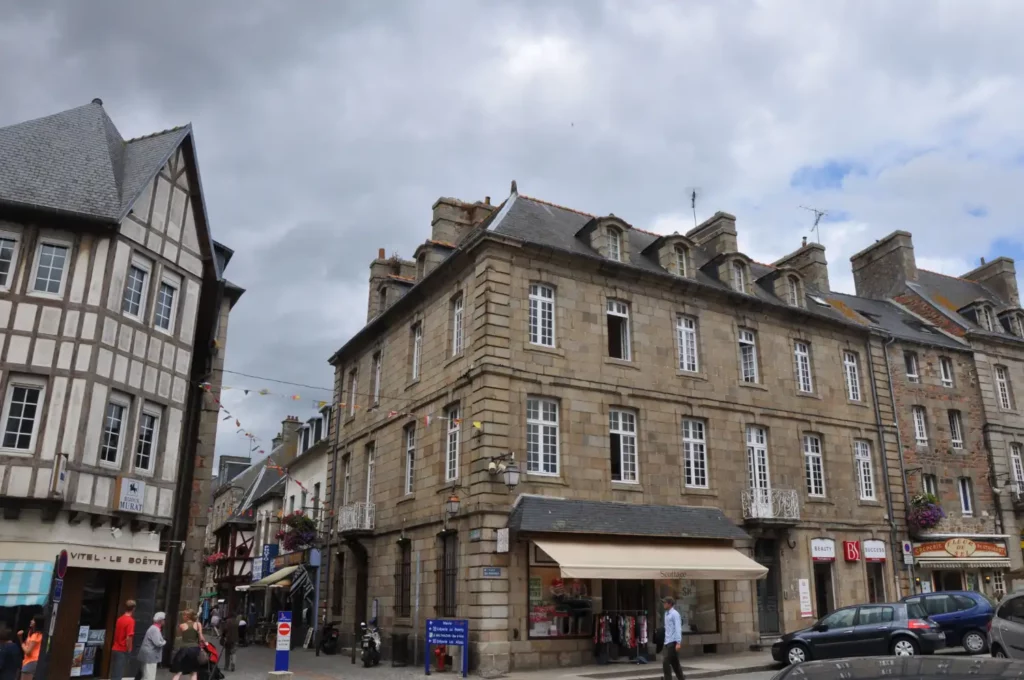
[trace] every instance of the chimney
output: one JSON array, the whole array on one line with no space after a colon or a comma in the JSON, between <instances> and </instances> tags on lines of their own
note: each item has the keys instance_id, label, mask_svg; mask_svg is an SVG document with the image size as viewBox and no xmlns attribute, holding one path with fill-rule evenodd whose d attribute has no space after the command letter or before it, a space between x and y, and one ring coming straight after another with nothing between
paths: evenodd
<instances>
[{"instance_id":1,"label":"chimney","mask_svg":"<svg viewBox=\"0 0 1024 680\"><path fill-rule=\"evenodd\" d=\"M797 270L807 283L824 294L830 292L829 278L824 246L818 243L808 243L804 236L801 248L771 264L775 267L788 267Z\"/></svg>"},{"instance_id":2,"label":"chimney","mask_svg":"<svg viewBox=\"0 0 1024 680\"><path fill-rule=\"evenodd\" d=\"M378 315L393 301L391 292L387 286L388 276L394 272L394 263L387 259L385 248L379 248L377 258L370 262L370 270L367 315L367 323Z\"/></svg>"},{"instance_id":3,"label":"chimney","mask_svg":"<svg viewBox=\"0 0 1024 680\"><path fill-rule=\"evenodd\" d=\"M716 212L713 216L687 233L687 237L691 239L698 245L707 249L714 255L737 252L738 248L737 244L736 219L733 215L723 212Z\"/></svg>"},{"instance_id":4,"label":"chimney","mask_svg":"<svg viewBox=\"0 0 1024 680\"><path fill-rule=\"evenodd\" d=\"M916 281L918 277L912 239L912 235L905 231L896 231L851 257L856 292L857 296L879 299L884 299L898 293L908 281Z\"/></svg>"},{"instance_id":5,"label":"chimney","mask_svg":"<svg viewBox=\"0 0 1024 680\"><path fill-rule=\"evenodd\" d=\"M982 284L989 288L1005 302L1015 307L1020 306L1014 260L1007 257L999 257L987 263L981 257L981 266L959 277Z\"/></svg>"},{"instance_id":6,"label":"chimney","mask_svg":"<svg viewBox=\"0 0 1024 680\"><path fill-rule=\"evenodd\" d=\"M297 433L302 424L299 420L297 416L289 415L282 422L282 428L280 436L282 449L276 460L280 464L286 464L296 457L298 440Z\"/></svg>"}]
</instances>

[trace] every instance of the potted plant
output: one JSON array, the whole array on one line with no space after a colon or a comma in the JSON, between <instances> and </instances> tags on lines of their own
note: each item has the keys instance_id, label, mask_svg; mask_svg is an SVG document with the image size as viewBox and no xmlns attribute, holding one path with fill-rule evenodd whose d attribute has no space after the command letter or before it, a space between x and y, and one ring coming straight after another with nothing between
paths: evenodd
<instances>
[{"instance_id":1,"label":"potted plant","mask_svg":"<svg viewBox=\"0 0 1024 680\"><path fill-rule=\"evenodd\" d=\"M945 514L936 496L930 493L916 494L911 500L911 506L907 518L910 529L913 533L918 534L925 530L933 528L944 518Z\"/></svg>"},{"instance_id":2,"label":"potted plant","mask_svg":"<svg viewBox=\"0 0 1024 680\"><path fill-rule=\"evenodd\" d=\"M282 519L283 528L278 533L278 537L287 551L298 551L314 545L317 540L316 525L312 518L305 515L300 509L292 513L285 515Z\"/></svg>"},{"instance_id":3,"label":"potted plant","mask_svg":"<svg viewBox=\"0 0 1024 680\"><path fill-rule=\"evenodd\" d=\"M214 565L219 563L228 559L228 555L226 553L218 551L209 555L205 559L205 563L208 565Z\"/></svg>"}]
</instances>

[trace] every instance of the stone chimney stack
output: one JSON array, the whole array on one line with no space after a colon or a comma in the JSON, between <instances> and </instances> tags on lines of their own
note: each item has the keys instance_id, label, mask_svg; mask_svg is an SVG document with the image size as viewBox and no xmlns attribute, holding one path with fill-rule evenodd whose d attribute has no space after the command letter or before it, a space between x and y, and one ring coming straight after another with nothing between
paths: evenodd
<instances>
[{"instance_id":1,"label":"stone chimney stack","mask_svg":"<svg viewBox=\"0 0 1024 680\"><path fill-rule=\"evenodd\" d=\"M298 435L298 431L302 425L297 416L289 415L282 422L281 434L279 435L281 442L281 450L277 457L276 457L278 464L286 464L295 458L297 453Z\"/></svg>"},{"instance_id":2,"label":"stone chimney stack","mask_svg":"<svg viewBox=\"0 0 1024 680\"><path fill-rule=\"evenodd\" d=\"M912 235L905 231L896 231L851 257L856 292L857 296L879 299L887 298L899 291L907 281L916 281L918 277L912 239Z\"/></svg>"},{"instance_id":3,"label":"stone chimney stack","mask_svg":"<svg viewBox=\"0 0 1024 680\"><path fill-rule=\"evenodd\" d=\"M1013 306L1019 308L1020 304L1014 260L1007 257L999 257L986 263L983 257L979 267L959 277L987 286L1001 298Z\"/></svg>"},{"instance_id":4,"label":"stone chimney stack","mask_svg":"<svg viewBox=\"0 0 1024 680\"><path fill-rule=\"evenodd\" d=\"M824 246L818 243L808 243L805 237L801 247L796 251L784 257L773 263L774 267L788 267L797 270L807 283L825 294L830 292L829 276Z\"/></svg>"},{"instance_id":5,"label":"stone chimney stack","mask_svg":"<svg viewBox=\"0 0 1024 680\"><path fill-rule=\"evenodd\" d=\"M687 233L686 235L698 245L704 247L714 255L738 252L736 224L736 216L723 212L716 212L713 216Z\"/></svg>"},{"instance_id":6,"label":"stone chimney stack","mask_svg":"<svg viewBox=\"0 0 1024 680\"><path fill-rule=\"evenodd\" d=\"M437 200L432 207L432 225L431 240L452 245L459 245L469 233L495 210L496 206L490 204L489 199L471 204L454 198L442 197Z\"/></svg>"}]
</instances>

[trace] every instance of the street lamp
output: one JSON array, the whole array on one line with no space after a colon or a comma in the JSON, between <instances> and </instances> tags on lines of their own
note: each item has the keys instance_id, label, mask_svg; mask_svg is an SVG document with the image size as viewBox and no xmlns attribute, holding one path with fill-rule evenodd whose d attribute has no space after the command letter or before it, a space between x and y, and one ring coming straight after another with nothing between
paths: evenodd
<instances>
[{"instance_id":1,"label":"street lamp","mask_svg":"<svg viewBox=\"0 0 1024 680\"><path fill-rule=\"evenodd\" d=\"M511 490L518 486L520 479L520 470L513 460L506 465L503 475L504 482L508 489Z\"/></svg>"},{"instance_id":2,"label":"street lamp","mask_svg":"<svg viewBox=\"0 0 1024 680\"><path fill-rule=\"evenodd\" d=\"M489 474L494 475L501 474L504 482L508 489L511 490L518 486L521 476L521 472L514 460L514 452L509 452L492 457L488 467Z\"/></svg>"},{"instance_id":3,"label":"street lamp","mask_svg":"<svg viewBox=\"0 0 1024 680\"><path fill-rule=\"evenodd\" d=\"M457 494L456 495L453 491L445 503L445 508L448 515L453 516L459 513L460 507L460 500Z\"/></svg>"}]
</instances>

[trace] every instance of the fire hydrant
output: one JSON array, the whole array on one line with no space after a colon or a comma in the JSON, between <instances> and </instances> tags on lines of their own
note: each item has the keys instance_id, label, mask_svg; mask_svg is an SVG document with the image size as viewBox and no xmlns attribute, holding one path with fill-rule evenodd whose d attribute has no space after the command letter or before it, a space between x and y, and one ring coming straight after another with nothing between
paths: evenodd
<instances>
[{"instance_id":1,"label":"fire hydrant","mask_svg":"<svg viewBox=\"0 0 1024 680\"><path fill-rule=\"evenodd\" d=\"M445 668L446 646L435 646L434 650L435 662L435 667L438 672L444 672Z\"/></svg>"}]
</instances>

